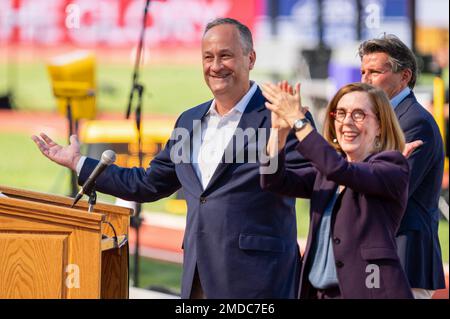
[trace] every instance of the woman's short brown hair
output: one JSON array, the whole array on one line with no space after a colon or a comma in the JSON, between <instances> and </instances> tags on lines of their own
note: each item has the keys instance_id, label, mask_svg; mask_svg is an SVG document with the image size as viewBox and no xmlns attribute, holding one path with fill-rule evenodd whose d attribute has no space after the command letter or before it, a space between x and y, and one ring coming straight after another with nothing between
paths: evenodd
<instances>
[{"instance_id":1,"label":"woman's short brown hair","mask_svg":"<svg viewBox=\"0 0 450 319\"><path fill-rule=\"evenodd\" d=\"M324 138L340 152L343 152L339 144L335 142L336 136L336 132L334 123L334 119L331 115L336 109L338 103L343 96L352 92L363 92L367 93L372 103L372 110L376 116L380 126L379 147L373 151L378 152L389 150L396 150L402 152L405 145L405 138L393 109L386 94L380 89L378 89L368 84L360 83L351 83L341 88L332 99L327 108L326 112L326 116L324 124Z\"/></svg>"}]
</instances>

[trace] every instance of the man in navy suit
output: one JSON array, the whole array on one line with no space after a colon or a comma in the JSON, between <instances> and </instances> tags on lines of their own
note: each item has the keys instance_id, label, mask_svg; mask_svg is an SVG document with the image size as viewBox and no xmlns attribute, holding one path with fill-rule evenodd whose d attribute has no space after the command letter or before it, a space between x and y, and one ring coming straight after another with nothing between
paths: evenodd
<instances>
[{"instance_id":1,"label":"man in navy suit","mask_svg":"<svg viewBox=\"0 0 450 319\"><path fill-rule=\"evenodd\" d=\"M204 78L215 99L185 111L177 120L173 136L147 169L138 168L126 169L111 164L97 180L97 190L128 200L140 202L151 202L170 195L182 187L188 206L186 229L183 242L184 258L181 294L183 298L293 298L297 296L300 259L296 230L295 199L276 195L262 190L259 183L259 162L250 159L256 137L263 140L259 144L265 149L271 125L271 114L264 106L265 100L258 86L248 78L256 59L250 30L234 19L215 19L207 26L202 41L202 54ZM81 156L77 139L73 136L69 146L61 147L44 134L32 137L44 155L56 162L78 171L80 185L86 180L99 161ZM295 150L296 140L291 134L287 148L287 165L293 168L309 165ZM246 138L239 144L237 132L246 133ZM178 156L179 150L189 150L187 156Z\"/></svg>"},{"instance_id":2,"label":"man in navy suit","mask_svg":"<svg viewBox=\"0 0 450 319\"><path fill-rule=\"evenodd\" d=\"M359 55L362 61L361 68L362 82L368 83L383 89L390 99L405 135L407 143L420 139L425 143L413 153L408 159L411 170L407 208L397 235L397 241L398 253L416 298L431 298L435 289L445 288L445 284L440 246L438 236L439 213L438 205L443 175L444 161L444 154L442 138L437 125L431 114L419 104L412 91L415 85L417 74L417 64L413 52L401 41L393 35L386 35L381 38L369 40L362 43L359 48Z\"/></svg>"}]
</instances>

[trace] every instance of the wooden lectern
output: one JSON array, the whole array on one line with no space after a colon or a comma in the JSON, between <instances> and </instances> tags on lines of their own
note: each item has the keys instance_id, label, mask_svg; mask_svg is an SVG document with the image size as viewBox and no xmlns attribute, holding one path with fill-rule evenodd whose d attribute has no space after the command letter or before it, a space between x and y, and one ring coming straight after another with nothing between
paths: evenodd
<instances>
[{"instance_id":1,"label":"wooden lectern","mask_svg":"<svg viewBox=\"0 0 450 319\"><path fill-rule=\"evenodd\" d=\"M131 209L100 203L96 205L93 213L87 212L88 202L80 201L72 210L70 207L73 200L67 197L58 196L0 186L0 192L8 197L0 197L0 299L9 298L128 298L128 232Z\"/></svg>"}]
</instances>

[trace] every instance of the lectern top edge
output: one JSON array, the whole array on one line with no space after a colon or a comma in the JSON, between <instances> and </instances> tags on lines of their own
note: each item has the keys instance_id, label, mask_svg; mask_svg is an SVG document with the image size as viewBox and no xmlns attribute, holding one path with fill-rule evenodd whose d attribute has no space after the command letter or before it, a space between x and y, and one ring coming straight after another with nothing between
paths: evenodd
<instances>
[{"instance_id":1,"label":"lectern top edge","mask_svg":"<svg viewBox=\"0 0 450 319\"><path fill-rule=\"evenodd\" d=\"M72 206L73 199L69 197L44 193L40 192L19 189L0 185L0 192L7 196L20 199L43 203L51 204L56 205L70 209L71 204ZM104 203L97 203L94 212L101 214L103 213L114 214L129 216L133 216L133 209ZM88 204L87 201L82 200L71 210L80 212L87 212L88 208Z\"/></svg>"}]
</instances>

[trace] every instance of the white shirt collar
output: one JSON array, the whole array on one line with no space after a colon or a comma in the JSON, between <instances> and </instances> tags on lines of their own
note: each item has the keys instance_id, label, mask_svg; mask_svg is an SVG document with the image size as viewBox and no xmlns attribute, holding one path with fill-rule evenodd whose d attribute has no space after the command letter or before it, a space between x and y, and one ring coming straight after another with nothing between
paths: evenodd
<instances>
[{"instance_id":1,"label":"white shirt collar","mask_svg":"<svg viewBox=\"0 0 450 319\"><path fill-rule=\"evenodd\" d=\"M243 96L239 102L226 114L223 116L227 116L235 112L244 113L245 110L250 101L257 89L257 85L255 82L251 81L251 86L247 93ZM218 113L215 106L215 98L212 102L210 107L206 114L207 115L218 115Z\"/></svg>"}]
</instances>

